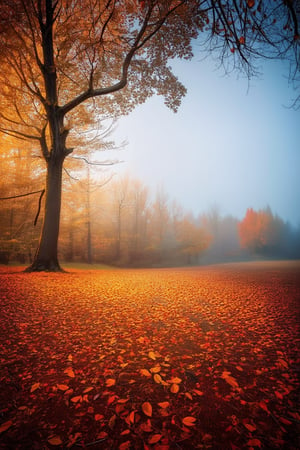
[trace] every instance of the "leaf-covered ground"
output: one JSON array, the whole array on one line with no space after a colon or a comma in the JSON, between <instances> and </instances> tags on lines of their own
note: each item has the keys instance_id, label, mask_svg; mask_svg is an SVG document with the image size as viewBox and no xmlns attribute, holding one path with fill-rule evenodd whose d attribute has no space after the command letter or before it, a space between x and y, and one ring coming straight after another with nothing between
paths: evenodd
<instances>
[{"instance_id":1,"label":"leaf-covered ground","mask_svg":"<svg viewBox=\"0 0 300 450\"><path fill-rule=\"evenodd\" d=\"M212 266L192 269L73 271L63 274L32 273L26 274L15 268L0 270L0 448L17 450L64 448L167 450L172 449L300 449L299 374L300 366L299 343L300 263L272 263Z\"/></svg>"}]
</instances>

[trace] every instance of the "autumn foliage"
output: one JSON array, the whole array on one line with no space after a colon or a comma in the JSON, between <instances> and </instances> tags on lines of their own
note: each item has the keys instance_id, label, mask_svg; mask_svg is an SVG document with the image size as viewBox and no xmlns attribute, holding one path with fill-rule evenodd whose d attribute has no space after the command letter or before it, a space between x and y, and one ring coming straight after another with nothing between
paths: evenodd
<instances>
[{"instance_id":1,"label":"autumn foliage","mask_svg":"<svg viewBox=\"0 0 300 450\"><path fill-rule=\"evenodd\" d=\"M249 263L193 269L78 271L62 274L23 274L20 269L1 269L0 311L2 323L0 334L0 449L29 449L76 448L161 450L202 448L225 449L277 449L296 450L300 421L298 406L299 326L297 319L299 292L299 263Z\"/></svg>"}]
</instances>

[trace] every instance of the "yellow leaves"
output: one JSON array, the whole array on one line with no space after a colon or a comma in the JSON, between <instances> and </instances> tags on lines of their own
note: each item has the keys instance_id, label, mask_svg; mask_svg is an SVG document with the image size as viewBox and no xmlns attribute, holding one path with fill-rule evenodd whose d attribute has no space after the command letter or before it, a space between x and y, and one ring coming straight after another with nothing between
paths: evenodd
<instances>
[{"instance_id":1,"label":"yellow leaves","mask_svg":"<svg viewBox=\"0 0 300 450\"><path fill-rule=\"evenodd\" d=\"M182 423L186 426L191 427L195 426L196 420L197 419L192 416L187 416L182 419Z\"/></svg>"},{"instance_id":2,"label":"yellow leaves","mask_svg":"<svg viewBox=\"0 0 300 450\"><path fill-rule=\"evenodd\" d=\"M183 380L177 377L173 377L171 380L167 380L172 384L180 384L182 381Z\"/></svg>"},{"instance_id":3,"label":"yellow leaves","mask_svg":"<svg viewBox=\"0 0 300 450\"><path fill-rule=\"evenodd\" d=\"M163 382L163 380L160 375L156 373L153 378L156 383L158 384L162 384Z\"/></svg>"},{"instance_id":4,"label":"yellow leaves","mask_svg":"<svg viewBox=\"0 0 300 450\"><path fill-rule=\"evenodd\" d=\"M148 371L150 370L144 369L140 369L141 376L142 375L147 377L151 377L152 376L150 372Z\"/></svg>"},{"instance_id":5,"label":"yellow leaves","mask_svg":"<svg viewBox=\"0 0 300 450\"><path fill-rule=\"evenodd\" d=\"M144 402L142 405L142 410L146 416L151 417L152 417L152 405L148 402Z\"/></svg>"},{"instance_id":6,"label":"yellow leaves","mask_svg":"<svg viewBox=\"0 0 300 450\"><path fill-rule=\"evenodd\" d=\"M32 393L38 389L39 389L40 385L40 383L36 383L32 385L30 391Z\"/></svg>"},{"instance_id":7,"label":"yellow leaves","mask_svg":"<svg viewBox=\"0 0 300 450\"><path fill-rule=\"evenodd\" d=\"M160 366L157 366L150 368L150 372L153 374L159 373L161 371L161 367Z\"/></svg>"},{"instance_id":8,"label":"yellow leaves","mask_svg":"<svg viewBox=\"0 0 300 450\"><path fill-rule=\"evenodd\" d=\"M5 422L1 425L0 426L0 433L3 433L4 432L12 426L13 422L10 420Z\"/></svg>"},{"instance_id":9,"label":"yellow leaves","mask_svg":"<svg viewBox=\"0 0 300 450\"><path fill-rule=\"evenodd\" d=\"M64 372L66 374L71 378L74 378L75 376L75 374L72 368L73 367L69 367L65 369Z\"/></svg>"},{"instance_id":10,"label":"yellow leaves","mask_svg":"<svg viewBox=\"0 0 300 450\"><path fill-rule=\"evenodd\" d=\"M62 441L60 437L56 435L55 435L48 437L48 443L54 446L60 446L62 443Z\"/></svg>"},{"instance_id":11,"label":"yellow leaves","mask_svg":"<svg viewBox=\"0 0 300 450\"><path fill-rule=\"evenodd\" d=\"M109 379L106 379L105 383L107 387L110 387L115 385L116 381L116 380L112 378L107 378Z\"/></svg>"},{"instance_id":12,"label":"yellow leaves","mask_svg":"<svg viewBox=\"0 0 300 450\"><path fill-rule=\"evenodd\" d=\"M154 352L152 351L151 350L148 354L148 357L153 360L156 360L156 356Z\"/></svg>"},{"instance_id":13,"label":"yellow leaves","mask_svg":"<svg viewBox=\"0 0 300 450\"><path fill-rule=\"evenodd\" d=\"M170 388L170 392L174 394L178 393L180 389L178 384L172 384Z\"/></svg>"}]
</instances>

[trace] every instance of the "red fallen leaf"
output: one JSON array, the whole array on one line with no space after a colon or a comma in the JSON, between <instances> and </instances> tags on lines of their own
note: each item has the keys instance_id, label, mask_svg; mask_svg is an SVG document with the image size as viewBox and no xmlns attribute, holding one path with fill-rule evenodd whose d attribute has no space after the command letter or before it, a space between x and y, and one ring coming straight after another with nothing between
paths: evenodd
<instances>
[{"instance_id":1,"label":"red fallen leaf","mask_svg":"<svg viewBox=\"0 0 300 450\"><path fill-rule=\"evenodd\" d=\"M115 385L116 381L116 380L112 378L107 378L109 379L106 379L105 383L107 387L111 387L111 386Z\"/></svg>"},{"instance_id":2,"label":"red fallen leaf","mask_svg":"<svg viewBox=\"0 0 300 450\"><path fill-rule=\"evenodd\" d=\"M279 419L283 424L288 425L292 425L292 422L287 419L283 417L279 417Z\"/></svg>"},{"instance_id":3,"label":"red fallen leaf","mask_svg":"<svg viewBox=\"0 0 300 450\"><path fill-rule=\"evenodd\" d=\"M245 420L243 420L243 425L251 432L255 431L256 430L256 426L249 423Z\"/></svg>"},{"instance_id":4,"label":"red fallen leaf","mask_svg":"<svg viewBox=\"0 0 300 450\"><path fill-rule=\"evenodd\" d=\"M60 446L62 443L62 441L60 437L56 435L52 436L50 436L47 441L48 441L48 443L54 446Z\"/></svg>"},{"instance_id":5,"label":"red fallen leaf","mask_svg":"<svg viewBox=\"0 0 300 450\"><path fill-rule=\"evenodd\" d=\"M131 431L128 429L124 430L124 431L120 433L120 436L124 436L125 435L130 434Z\"/></svg>"},{"instance_id":6,"label":"red fallen leaf","mask_svg":"<svg viewBox=\"0 0 300 450\"><path fill-rule=\"evenodd\" d=\"M70 399L71 402L75 403L82 402L83 399L81 395L79 396L75 396Z\"/></svg>"},{"instance_id":7,"label":"red fallen leaf","mask_svg":"<svg viewBox=\"0 0 300 450\"><path fill-rule=\"evenodd\" d=\"M270 414L270 412L265 402L263 401L261 401L257 404L259 404L259 406L269 414Z\"/></svg>"},{"instance_id":8,"label":"red fallen leaf","mask_svg":"<svg viewBox=\"0 0 300 450\"><path fill-rule=\"evenodd\" d=\"M123 398L125 399L120 399L116 402L122 404L123 404L127 402L128 402L129 398Z\"/></svg>"},{"instance_id":9,"label":"red fallen leaf","mask_svg":"<svg viewBox=\"0 0 300 450\"><path fill-rule=\"evenodd\" d=\"M170 403L167 401L163 402L158 403L158 406L164 409L169 407Z\"/></svg>"},{"instance_id":10,"label":"red fallen leaf","mask_svg":"<svg viewBox=\"0 0 300 450\"><path fill-rule=\"evenodd\" d=\"M30 391L32 394L35 390L39 389L40 385L39 381L38 383L33 384L31 387Z\"/></svg>"},{"instance_id":11,"label":"red fallen leaf","mask_svg":"<svg viewBox=\"0 0 300 450\"><path fill-rule=\"evenodd\" d=\"M96 421L100 421L100 420L104 419L104 415L100 414L95 414L94 418Z\"/></svg>"},{"instance_id":12,"label":"red fallen leaf","mask_svg":"<svg viewBox=\"0 0 300 450\"><path fill-rule=\"evenodd\" d=\"M182 423L186 426L190 427L195 426L196 418L192 416L187 416L182 419Z\"/></svg>"},{"instance_id":13,"label":"red fallen leaf","mask_svg":"<svg viewBox=\"0 0 300 450\"><path fill-rule=\"evenodd\" d=\"M131 441L127 441L125 442L121 444L120 443L119 450L129 450L131 446Z\"/></svg>"},{"instance_id":14,"label":"red fallen leaf","mask_svg":"<svg viewBox=\"0 0 300 450\"><path fill-rule=\"evenodd\" d=\"M115 415L111 416L110 420L109 418L108 426L112 431L114 427L115 427L116 421L117 416L114 414Z\"/></svg>"},{"instance_id":15,"label":"red fallen leaf","mask_svg":"<svg viewBox=\"0 0 300 450\"><path fill-rule=\"evenodd\" d=\"M61 390L62 391L66 391L70 388L69 387L68 385L61 384L57 384L57 389Z\"/></svg>"},{"instance_id":16,"label":"red fallen leaf","mask_svg":"<svg viewBox=\"0 0 300 450\"><path fill-rule=\"evenodd\" d=\"M102 431L97 435L97 439L105 439L108 435L108 433L104 431Z\"/></svg>"},{"instance_id":17,"label":"red fallen leaf","mask_svg":"<svg viewBox=\"0 0 300 450\"><path fill-rule=\"evenodd\" d=\"M91 387L88 387L84 389L83 393L85 394L93 390L95 388Z\"/></svg>"},{"instance_id":18,"label":"red fallen leaf","mask_svg":"<svg viewBox=\"0 0 300 450\"><path fill-rule=\"evenodd\" d=\"M162 436L161 434L156 434L152 435L148 440L148 443L151 445L155 444L161 440Z\"/></svg>"},{"instance_id":19,"label":"red fallen leaf","mask_svg":"<svg viewBox=\"0 0 300 450\"><path fill-rule=\"evenodd\" d=\"M142 405L142 410L146 416L151 417L152 417L152 405L148 402L144 402Z\"/></svg>"},{"instance_id":20,"label":"red fallen leaf","mask_svg":"<svg viewBox=\"0 0 300 450\"><path fill-rule=\"evenodd\" d=\"M81 439L82 434L78 432L73 435L70 435L69 437L69 441L67 445L67 448L69 448L73 446L78 440L80 437Z\"/></svg>"},{"instance_id":21,"label":"red fallen leaf","mask_svg":"<svg viewBox=\"0 0 300 450\"><path fill-rule=\"evenodd\" d=\"M116 399L118 397L115 395L111 395L113 396L109 396L107 402L108 405L112 404Z\"/></svg>"},{"instance_id":22,"label":"red fallen leaf","mask_svg":"<svg viewBox=\"0 0 300 450\"><path fill-rule=\"evenodd\" d=\"M141 424L140 427L141 431L147 432L151 432L152 431L152 427L151 420L149 419L147 419L147 421Z\"/></svg>"},{"instance_id":23,"label":"red fallen leaf","mask_svg":"<svg viewBox=\"0 0 300 450\"><path fill-rule=\"evenodd\" d=\"M68 368L64 370L64 374L65 372L69 377L74 378L75 376L75 374L72 368L73 367L68 367Z\"/></svg>"},{"instance_id":24,"label":"red fallen leaf","mask_svg":"<svg viewBox=\"0 0 300 450\"><path fill-rule=\"evenodd\" d=\"M5 422L1 425L0 426L0 433L3 433L4 432L12 426L13 422L10 420L6 422Z\"/></svg>"},{"instance_id":25,"label":"red fallen leaf","mask_svg":"<svg viewBox=\"0 0 300 450\"><path fill-rule=\"evenodd\" d=\"M252 447L261 447L261 445L262 445L260 440L256 439L251 439L247 442L247 446Z\"/></svg>"},{"instance_id":26,"label":"red fallen leaf","mask_svg":"<svg viewBox=\"0 0 300 450\"><path fill-rule=\"evenodd\" d=\"M197 394L198 396L202 396L205 394L201 391L196 389L193 389L193 392Z\"/></svg>"},{"instance_id":27,"label":"red fallen leaf","mask_svg":"<svg viewBox=\"0 0 300 450\"><path fill-rule=\"evenodd\" d=\"M280 400L284 399L283 398L283 396L280 392L276 391L274 392L276 397Z\"/></svg>"}]
</instances>

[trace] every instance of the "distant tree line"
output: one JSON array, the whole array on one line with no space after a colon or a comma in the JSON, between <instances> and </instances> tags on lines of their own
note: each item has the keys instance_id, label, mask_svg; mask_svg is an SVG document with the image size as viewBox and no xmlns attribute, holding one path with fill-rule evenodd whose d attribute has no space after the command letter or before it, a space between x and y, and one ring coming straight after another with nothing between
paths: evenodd
<instances>
[{"instance_id":1,"label":"distant tree line","mask_svg":"<svg viewBox=\"0 0 300 450\"><path fill-rule=\"evenodd\" d=\"M102 171L100 178L90 173L92 168L75 161L75 169L80 172L77 177L76 172L64 172L63 211L60 230L59 250L61 261L114 264L130 266L178 265L234 261L257 257L276 258L300 258L300 227L294 228L272 212L269 207L258 211L249 208L241 221L231 216L221 216L217 206L197 217L187 211L175 201L171 200L162 187L158 187L154 196L140 180L128 176L114 177ZM39 192L42 188L44 174L38 158L29 158L27 148L21 150L10 151L10 159L2 153L0 168L0 198L15 197L11 199L0 200L0 263L15 261L22 263L29 263L33 260L42 220L37 214L39 207ZM17 197L22 193L38 192L24 197Z\"/></svg>"}]
</instances>

